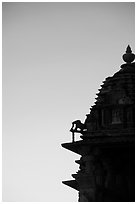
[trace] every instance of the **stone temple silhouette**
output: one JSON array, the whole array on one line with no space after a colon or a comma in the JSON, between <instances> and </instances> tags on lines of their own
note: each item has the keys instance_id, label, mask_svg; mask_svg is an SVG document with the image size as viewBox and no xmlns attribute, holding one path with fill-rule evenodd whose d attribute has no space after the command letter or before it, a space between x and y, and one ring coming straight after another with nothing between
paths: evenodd
<instances>
[{"instance_id":1,"label":"stone temple silhouette","mask_svg":"<svg viewBox=\"0 0 137 204\"><path fill-rule=\"evenodd\" d=\"M132 52L130 46L127 46L126 52L123 56L124 64L122 64L120 70L111 77L107 77L101 86L94 105L90 109L90 113L86 115L86 119L83 125L80 120L73 121L71 130L72 134L72 142L62 144L63 147L82 156L79 160L74 161L80 165L77 174L72 174L73 180L63 181L64 184L80 192L78 202L135 202L135 65L134 60L135 56ZM75 133L79 133L81 134L79 142L74 140Z\"/></svg>"}]
</instances>

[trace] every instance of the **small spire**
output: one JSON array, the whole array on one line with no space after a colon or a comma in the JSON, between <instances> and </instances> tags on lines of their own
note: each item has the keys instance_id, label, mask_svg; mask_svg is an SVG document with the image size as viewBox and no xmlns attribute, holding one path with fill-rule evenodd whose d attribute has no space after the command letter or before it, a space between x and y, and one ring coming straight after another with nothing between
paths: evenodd
<instances>
[{"instance_id":1,"label":"small spire","mask_svg":"<svg viewBox=\"0 0 137 204\"><path fill-rule=\"evenodd\" d=\"M123 56L123 60L128 64L130 64L134 61L135 57L135 56L132 52L131 48L128 44L126 51L126 52Z\"/></svg>"},{"instance_id":2,"label":"small spire","mask_svg":"<svg viewBox=\"0 0 137 204\"><path fill-rule=\"evenodd\" d=\"M130 45L128 45L126 51L126 53L132 53L132 51Z\"/></svg>"}]
</instances>

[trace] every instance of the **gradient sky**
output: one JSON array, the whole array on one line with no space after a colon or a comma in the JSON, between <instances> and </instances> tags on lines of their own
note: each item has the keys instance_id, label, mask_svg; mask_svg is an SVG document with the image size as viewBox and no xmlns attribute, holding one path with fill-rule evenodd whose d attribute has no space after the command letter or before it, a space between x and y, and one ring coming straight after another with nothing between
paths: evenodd
<instances>
[{"instance_id":1,"label":"gradient sky","mask_svg":"<svg viewBox=\"0 0 137 204\"><path fill-rule=\"evenodd\" d=\"M86 114L89 113L90 106L94 104L96 95L100 86L105 78L114 74L123 62L122 56L129 43L134 53L134 3L73 3L15 3L3 2L3 28L2 32L3 36L3 201L51 201L55 202L66 201L72 202L78 200L78 192L62 184L62 180L68 180L72 178L71 174L75 173L78 169L78 165L74 161L80 158L78 155L62 148L60 143L71 142L71 134L69 131L72 121L79 119L84 122Z\"/></svg>"}]
</instances>

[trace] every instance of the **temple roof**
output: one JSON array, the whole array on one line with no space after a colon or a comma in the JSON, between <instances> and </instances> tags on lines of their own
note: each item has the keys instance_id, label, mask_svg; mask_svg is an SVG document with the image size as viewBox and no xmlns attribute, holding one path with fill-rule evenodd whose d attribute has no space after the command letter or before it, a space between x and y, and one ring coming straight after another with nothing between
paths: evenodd
<instances>
[{"instance_id":1,"label":"temple roof","mask_svg":"<svg viewBox=\"0 0 137 204\"><path fill-rule=\"evenodd\" d=\"M90 108L90 113L86 115L87 117L83 125L80 120L72 122L72 127L70 131L72 132L72 143L68 143L62 144L63 147L74 152L78 154L82 154L82 147L86 146L90 146L90 147L94 146L99 145L103 146L107 148L112 145L125 145L129 143L134 143L135 125L135 118L134 120L135 108L135 65L134 60L135 56L132 51L129 45L128 45L125 53L123 57L125 63L121 65L120 70L110 77L107 77L103 82L100 89L96 99L95 105ZM81 140L75 142L75 133L81 133Z\"/></svg>"},{"instance_id":2,"label":"temple roof","mask_svg":"<svg viewBox=\"0 0 137 204\"><path fill-rule=\"evenodd\" d=\"M101 84L101 89L99 89L99 93L97 93L97 96L95 104L97 105L111 104L117 104L121 103L122 105L122 98L125 103L130 103L130 104L135 102L135 63L133 62L135 57L135 56L132 52L130 46L128 45L126 52L123 56L123 58L126 63L125 63L121 65L121 69L117 72L111 77L108 77L104 80L102 86ZM115 96L115 100L113 100L113 96L114 94ZM110 97L112 100L109 100Z\"/></svg>"}]
</instances>

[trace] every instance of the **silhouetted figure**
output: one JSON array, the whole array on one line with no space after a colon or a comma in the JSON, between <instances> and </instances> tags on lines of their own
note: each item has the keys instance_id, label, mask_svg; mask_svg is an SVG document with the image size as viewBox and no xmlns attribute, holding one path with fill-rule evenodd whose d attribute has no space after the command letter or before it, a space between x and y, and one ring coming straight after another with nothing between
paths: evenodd
<instances>
[{"instance_id":1,"label":"silhouetted figure","mask_svg":"<svg viewBox=\"0 0 137 204\"><path fill-rule=\"evenodd\" d=\"M81 123L81 121L79 120L75 120L77 121L72 122L72 128L69 130L72 132L83 132L83 131L85 128L85 124Z\"/></svg>"}]
</instances>

